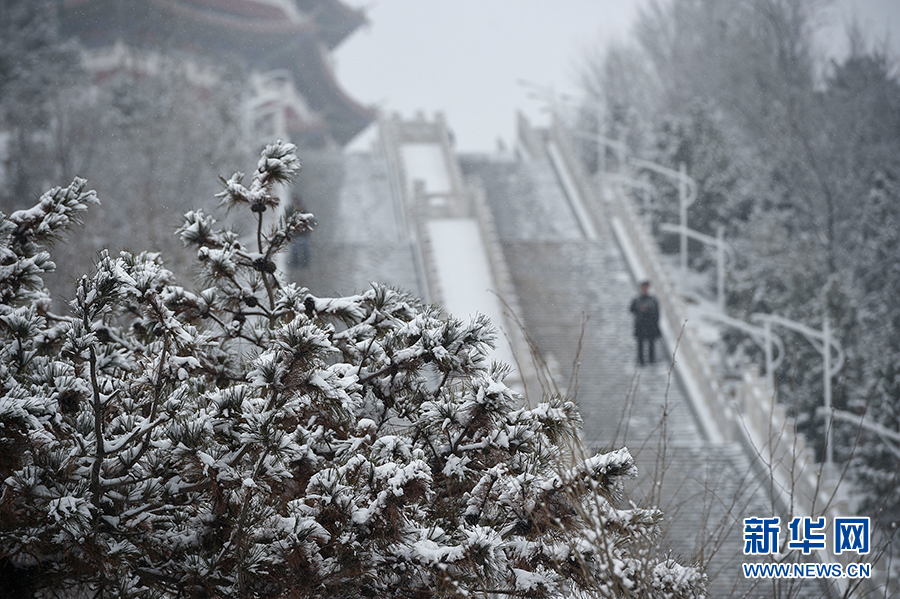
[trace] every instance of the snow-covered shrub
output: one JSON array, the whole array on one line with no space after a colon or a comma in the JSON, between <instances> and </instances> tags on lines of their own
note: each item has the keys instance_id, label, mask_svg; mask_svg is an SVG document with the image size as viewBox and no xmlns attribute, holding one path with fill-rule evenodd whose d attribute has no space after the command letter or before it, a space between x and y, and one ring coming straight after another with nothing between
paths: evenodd
<instances>
[{"instance_id":1,"label":"snow-covered shrub","mask_svg":"<svg viewBox=\"0 0 900 599\"><path fill-rule=\"evenodd\" d=\"M223 205L246 211L255 232L251 243L201 212L187 213L179 236L196 250L202 274L197 292L176 285L157 254L102 254L94 273L79 280L69 315L53 314L40 276L52 268L47 248L96 199L81 180L47 193L35 208L1 217L0 243L0 582L5 592L21 596L102 597L274 597L589 596L694 597L703 595L703 573L653 555L653 538L660 514L654 509L619 509L617 481L636 472L627 448L567 463L580 420L573 402L554 396L530 410L503 382L507 368L488 359L495 334L486 318L460 322L398 290L377 286L357 296L319 299L280 278L273 256L311 226L312 214L293 213L267 228L262 215L278 204L274 187L289 181L300 167L291 144L276 143L267 147L248 186L239 173L225 183Z\"/></svg>"}]
</instances>

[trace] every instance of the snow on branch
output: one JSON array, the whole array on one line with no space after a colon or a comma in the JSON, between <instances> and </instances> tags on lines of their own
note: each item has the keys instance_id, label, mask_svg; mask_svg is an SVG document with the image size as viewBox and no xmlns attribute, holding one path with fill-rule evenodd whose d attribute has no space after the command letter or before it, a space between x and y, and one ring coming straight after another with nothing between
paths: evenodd
<instances>
[{"instance_id":1,"label":"snow on branch","mask_svg":"<svg viewBox=\"0 0 900 599\"><path fill-rule=\"evenodd\" d=\"M307 213L275 220L269 233L261 236L261 210L278 202L273 186L288 182L300 168L292 144L275 143L265 148L249 188L234 176L220 196L257 228L258 252L249 251L238 236L201 211L188 212L177 235L197 249L198 289L178 285L158 254L102 253L95 270L79 279L69 314L55 318L32 305L49 259L27 245L69 225L94 198L80 183L45 195L37 207L16 213L0 223L0 306L0 551L6 566L32 581L38 594L277 597L283 588L304 597L440 595L495 594L512 597L551 597L575 593L616 595L637 590L651 596L692 597L703 590L703 576L697 570L651 557L658 512L617 507L618 479L636 472L627 448L573 462L570 447L581 423L574 401L553 396L529 410L503 380L510 368L490 361L497 332L484 316L466 322L450 318L405 292L379 285L357 295L323 299L279 277L272 256L313 221Z\"/></svg>"}]
</instances>

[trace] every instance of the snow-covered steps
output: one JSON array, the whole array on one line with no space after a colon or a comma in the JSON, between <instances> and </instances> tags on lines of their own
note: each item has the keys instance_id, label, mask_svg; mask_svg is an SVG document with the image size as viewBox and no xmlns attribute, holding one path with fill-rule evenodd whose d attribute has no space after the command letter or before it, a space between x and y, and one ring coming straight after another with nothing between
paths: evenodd
<instances>
[{"instance_id":1,"label":"snow-covered steps","mask_svg":"<svg viewBox=\"0 0 900 599\"><path fill-rule=\"evenodd\" d=\"M686 446L675 443L659 447L647 447L639 461L642 467L638 480L631 483L627 493L661 509L664 513L660 531L660 548L687 563L696 558L709 576L709 598L740 597L793 597L799 599L818 599L829 595L821 580L785 580L747 579L743 577L741 563L761 560L743 554L743 518L770 513L777 509L772 505L762 463L752 463L741 446L735 443L721 444L704 443Z\"/></svg>"},{"instance_id":2,"label":"snow-covered steps","mask_svg":"<svg viewBox=\"0 0 900 599\"><path fill-rule=\"evenodd\" d=\"M757 514L768 516L776 512L761 474L738 443L711 443L671 363L672 348L661 343L657 348L658 363L641 368L637 364L629 302L636 292L633 277L608 221L598 221L591 239L578 224L550 167L549 157L534 151L518 162L469 157L462 160L464 174L480 180L493 214L521 308L524 325L539 354L555 363L560 387L577 400L584 420L583 442L586 453L627 446L635 457L641 476L628 496L665 511L659 549L685 559L702 558L710 575L710 597L771 597L782 591L768 585L744 579L740 567L743 557L742 519ZM820 587L807 583L807 587L792 590L792 597L822 597Z\"/></svg>"},{"instance_id":3,"label":"snow-covered steps","mask_svg":"<svg viewBox=\"0 0 900 599\"><path fill-rule=\"evenodd\" d=\"M417 246L409 236L394 204L388 166L384 157L377 154L355 154L337 157L320 154L304 157L304 171L295 191L295 208L313 212L318 223L312 233L295 241L288 255L288 276L291 281L308 287L313 294L324 296L344 295L366 290L373 281L405 289L421 297L425 293L416 268Z\"/></svg>"}]
</instances>

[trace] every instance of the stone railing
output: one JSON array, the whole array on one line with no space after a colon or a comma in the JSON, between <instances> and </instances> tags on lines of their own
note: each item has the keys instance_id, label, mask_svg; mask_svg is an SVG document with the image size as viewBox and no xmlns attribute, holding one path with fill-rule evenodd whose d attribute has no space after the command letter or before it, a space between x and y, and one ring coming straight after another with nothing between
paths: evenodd
<instances>
[{"instance_id":1,"label":"stone railing","mask_svg":"<svg viewBox=\"0 0 900 599\"><path fill-rule=\"evenodd\" d=\"M613 193L607 206L601 203L574 151L570 136L564 127L556 121L551 129L551 137L589 212L598 225L605 221L610 225L636 281L647 279L651 281L660 305L660 328L666 343L673 353L674 365L706 436L710 441L719 442L731 439L734 428L731 411L719 400L720 386L712 368L707 349L699 343L699 336L688 321L683 303L677 294L668 272L662 265L653 239L645 224L623 193Z\"/></svg>"},{"instance_id":2,"label":"stone railing","mask_svg":"<svg viewBox=\"0 0 900 599\"><path fill-rule=\"evenodd\" d=\"M521 318L522 313L491 212L486 202L483 186L477 180L470 186L464 182L461 169L455 157L447 128L442 115L438 114L433 122L425 121L421 115L412 121L403 121L397 116L381 123L382 150L388 163L393 188L398 197L404 223L415 244L414 252L416 256L423 290L427 292L429 303L444 304L444 294L438 274L433 245L425 223L431 218L475 218L486 253L486 258L498 299L503 308L505 322L497 324L511 349L516 369L508 381L514 389L520 384L525 393L538 392L540 382L532 359L530 346L517 318ZM403 143L421 143L436 144L440 149L450 186L448 197L452 202L448 210L430 207L430 198L423 181L406 182L409 176L400 150Z\"/></svg>"},{"instance_id":3,"label":"stone railing","mask_svg":"<svg viewBox=\"0 0 900 599\"><path fill-rule=\"evenodd\" d=\"M826 517L828 522L828 551L818 552L816 557L824 562L850 563L852 554L832 555L832 518L851 515L846 497L839 487L837 473L826 476L802 433L797 432L795 422L767 388L765 381L755 369L747 370L739 382L726 388L720 381L707 348L701 344L695 327L687 318L685 308L660 257L654 238L623 189L616 187L603 204L599 201L580 162L575 155L571 141L565 129L556 123L550 132L594 218L609 221L634 278L652 280L660 303L662 332L668 346L672 348L675 367L704 430L711 442L739 442L762 475L768 477L773 506L790 521L795 516ZM873 588L887 584L884 569L875 567L866 587ZM849 583L847 579L835 579L839 595L845 592Z\"/></svg>"},{"instance_id":4,"label":"stone railing","mask_svg":"<svg viewBox=\"0 0 900 599\"><path fill-rule=\"evenodd\" d=\"M445 167L449 176L452 192L457 198L457 206L453 213L458 216L471 215L471 201L464 182L461 168L456 158L448 127L447 127L443 113L438 112L435 118L435 126L437 130L438 139L444 158Z\"/></svg>"},{"instance_id":5,"label":"stone railing","mask_svg":"<svg viewBox=\"0 0 900 599\"><path fill-rule=\"evenodd\" d=\"M410 214L415 210L413 199L408 197L405 167L399 151L401 141L398 126L399 116L389 119L382 119L379 123L379 147L387 165L389 182L392 193L391 199L397 221L400 225L402 239L409 242L415 267L419 290L426 302L437 303L439 300L433 296L434 291L430 288L429 281L435 279L428 271L428 265L434 263L426 253L426 243L422 241L422 232L419 224L420 220L415 214Z\"/></svg>"},{"instance_id":6,"label":"stone railing","mask_svg":"<svg viewBox=\"0 0 900 599\"><path fill-rule=\"evenodd\" d=\"M428 233L425 223L427 219L427 199L422 181L415 181L413 188L413 196L410 208L415 235L418 242L418 252L421 257L421 261L428 293L429 302L441 305L445 303L444 291L441 285L434 256L434 250L431 237Z\"/></svg>"},{"instance_id":7,"label":"stone railing","mask_svg":"<svg viewBox=\"0 0 900 599\"><path fill-rule=\"evenodd\" d=\"M805 436L796 432L795 422L787 413L785 407L777 402L754 368L744 373L742 381L734 387L733 400L743 432L776 486L773 490L781 499L785 512L794 515L822 515L836 516L847 515L846 502L837 500L834 495L834 486L822 477L823 472L820 464L816 462L813 450L807 446Z\"/></svg>"},{"instance_id":8,"label":"stone railing","mask_svg":"<svg viewBox=\"0 0 900 599\"><path fill-rule=\"evenodd\" d=\"M496 293L503 306L505 325L500 333L506 336L516 362L517 375L522 385L526 398L536 397L540 400L542 385L535 366L531 347L521 326L523 314L500 240L493 215L487 203L483 183L477 179L469 182L469 192L473 210L486 251Z\"/></svg>"}]
</instances>

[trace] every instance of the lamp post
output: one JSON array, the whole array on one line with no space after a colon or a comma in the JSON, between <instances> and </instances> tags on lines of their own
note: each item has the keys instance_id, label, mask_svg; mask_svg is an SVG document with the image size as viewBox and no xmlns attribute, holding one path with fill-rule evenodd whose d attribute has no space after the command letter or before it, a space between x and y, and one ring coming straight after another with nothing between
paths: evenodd
<instances>
[{"instance_id":1,"label":"lamp post","mask_svg":"<svg viewBox=\"0 0 900 599\"><path fill-rule=\"evenodd\" d=\"M827 414L826 435L826 467L830 472L833 461L833 442L832 444L834 412L832 404L832 397L831 378L838 373L843 365L845 356L842 348L838 341L832 338L829 320L826 314L823 323L823 329L819 331L795 321L775 315L758 313L751 315L751 319L763 322L764 325L775 324L799 332L822 354L824 362L823 373L824 393L824 410ZM837 353L837 357L832 364L832 347Z\"/></svg>"},{"instance_id":2,"label":"lamp post","mask_svg":"<svg viewBox=\"0 0 900 599\"><path fill-rule=\"evenodd\" d=\"M862 415L858 415L851 412L836 409L828 410L824 407L817 408L817 415L830 416L838 420L843 420L876 433L885 441L885 445L896 457L900 458L900 447L891 443L891 441L900 445L900 432L894 431L876 422L871 422Z\"/></svg>"},{"instance_id":3,"label":"lamp post","mask_svg":"<svg viewBox=\"0 0 900 599\"><path fill-rule=\"evenodd\" d=\"M697 199L697 185L695 180L687 175L685 163L680 163L678 171L671 168L646 160L634 158L630 161L634 167L651 171L672 178L677 182L679 193L679 223L682 228L680 232L680 263L683 273L687 272L687 219L687 208Z\"/></svg>"},{"instance_id":4,"label":"lamp post","mask_svg":"<svg viewBox=\"0 0 900 599\"><path fill-rule=\"evenodd\" d=\"M516 83L528 90L526 96L533 99L536 99L545 104L542 112L549 110L552 118L556 118L559 113L558 104L573 104L576 98L564 93L558 93L553 85L545 85L519 78Z\"/></svg>"},{"instance_id":5,"label":"lamp post","mask_svg":"<svg viewBox=\"0 0 900 599\"><path fill-rule=\"evenodd\" d=\"M612 139L600 133L587 133L579 131L571 131L572 136L578 138L596 142L599 159L598 172L598 184L599 196L601 200L605 200L606 182L608 178L606 160L606 150L611 149L615 151L619 157L620 164L625 154L625 147L623 142Z\"/></svg>"},{"instance_id":6,"label":"lamp post","mask_svg":"<svg viewBox=\"0 0 900 599\"><path fill-rule=\"evenodd\" d=\"M765 321L762 328L728 316L724 312L703 311L701 317L720 322L726 325L746 332L755 342L763 347L764 351L767 388L774 397L775 391L773 373L781 363L785 354L784 346L780 337L772 333L770 323ZM777 349L777 358L773 358L773 349Z\"/></svg>"},{"instance_id":7,"label":"lamp post","mask_svg":"<svg viewBox=\"0 0 900 599\"><path fill-rule=\"evenodd\" d=\"M718 227L716 237L712 237L686 227L682 225L676 225L668 223L664 223L660 225L660 230L667 232L680 234L683 239L691 238L706 244L716 247L717 285L717 303L720 309L724 311L725 307L724 279L725 263L725 256L726 250L730 248L724 241L724 231L722 226Z\"/></svg>"}]
</instances>

